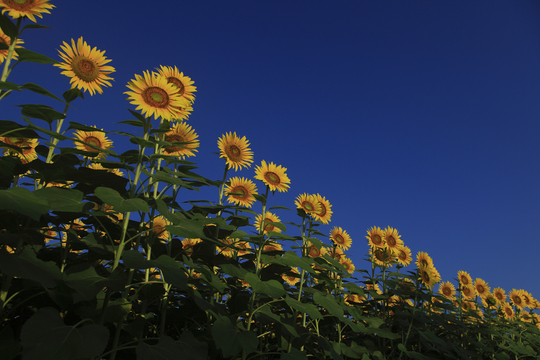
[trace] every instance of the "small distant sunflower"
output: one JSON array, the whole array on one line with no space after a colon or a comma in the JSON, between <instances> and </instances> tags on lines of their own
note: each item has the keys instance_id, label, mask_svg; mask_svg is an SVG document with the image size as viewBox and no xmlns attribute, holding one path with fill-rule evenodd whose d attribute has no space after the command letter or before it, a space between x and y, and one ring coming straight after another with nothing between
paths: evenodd
<instances>
[{"instance_id":1,"label":"small distant sunflower","mask_svg":"<svg viewBox=\"0 0 540 360\"><path fill-rule=\"evenodd\" d=\"M498 287L493 290L493 294L497 301L499 305L505 304L506 300L505 290L499 287Z\"/></svg>"},{"instance_id":2,"label":"small distant sunflower","mask_svg":"<svg viewBox=\"0 0 540 360\"><path fill-rule=\"evenodd\" d=\"M103 149L108 149L112 148L112 141L108 139L105 135L105 133L96 129L96 131L85 131L79 130L74 133L75 137L83 143L75 142L76 148L83 151L93 152L97 153L96 159L105 158L106 156L105 152L98 151L92 147L87 145L88 144Z\"/></svg>"},{"instance_id":3,"label":"small distant sunflower","mask_svg":"<svg viewBox=\"0 0 540 360\"><path fill-rule=\"evenodd\" d=\"M378 295L382 295L383 293L378 284L373 285L372 283L367 283L365 287L367 291L375 291Z\"/></svg>"},{"instance_id":4,"label":"small distant sunflower","mask_svg":"<svg viewBox=\"0 0 540 360\"><path fill-rule=\"evenodd\" d=\"M506 303L503 308L504 317L509 320L515 319L514 318L514 312L511 305L508 303Z\"/></svg>"},{"instance_id":5,"label":"small distant sunflower","mask_svg":"<svg viewBox=\"0 0 540 360\"><path fill-rule=\"evenodd\" d=\"M330 233L330 237L334 244L343 249L348 250L352 244L352 240L349 234L344 230L340 227L337 227L337 226L332 229Z\"/></svg>"},{"instance_id":6,"label":"small distant sunflower","mask_svg":"<svg viewBox=\"0 0 540 360\"><path fill-rule=\"evenodd\" d=\"M340 264L345 267L346 271L350 274L352 274L355 270L355 266L352 261L353 260L345 257L342 257L340 260Z\"/></svg>"},{"instance_id":7,"label":"small distant sunflower","mask_svg":"<svg viewBox=\"0 0 540 360\"><path fill-rule=\"evenodd\" d=\"M523 290L519 290L513 289L508 295L513 304L520 309L523 309L524 305L525 305L523 300L522 293L523 295Z\"/></svg>"},{"instance_id":8,"label":"small distant sunflower","mask_svg":"<svg viewBox=\"0 0 540 360\"><path fill-rule=\"evenodd\" d=\"M381 227L372 227L371 229L367 231L368 235L366 237L372 249L376 248L380 248L384 247L385 243L384 242L384 231L379 228Z\"/></svg>"},{"instance_id":9,"label":"small distant sunflower","mask_svg":"<svg viewBox=\"0 0 540 360\"><path fill-rule=\"evenodd\" d=\"M488 293L483 299L482 297L482 303L484 307L494 307L498 305L498 302L494 295L492 293Z\"/></svg>"},{"instance_id":10,"label":"small distant sunflower","mask_svg":"<svg viewBox=\"0 0 540 360\"><path fill-rule=\"evenodd\" d=\"M176 113L178 108L183 108L189 105L189 101L177 94L177 90L174 84L167 82L167 78L154 72L144 71L142 76L135 73L135 79L128 83L127 86L131 91L123 92L128 95L127 100L131 100L131 104L137 105L136 110L140 110L144 116L150 117L153 115L156 120L159 118L166 119L172 119L176 118Z\"/></svg>"},{"instance_id":11,"label":"small distant sunflower","mask_svg":"<svg viewBox=\"0 0 540 360\"><path fill-rule=\"evenodd\" d=\"M295 274L300 274L300 273L298 269L299 268L293 267L290 271L291 274L288 273L284 274L281 275L282 279L287 282L290 286L295 286L299 281L300 280L298 276L292 275Z\"/></svg>"},{"instance_id":12,"label":"small distant sunflower","mask_svg":"<svg viewBox=\"0 0 540 360\"><path fill-rule=\"evenodd\" d=\"M384 235L383 237L385 241L386 246L391 249L394 250L403 245L403 242L400 237L401 237L396 229L393 228L388 226L384 231Z\"/></svg>"},{"instance_id":13,"label":"small distant sunflower","mask_svg":"<svg viewBox=\"0 0 540 360\"><path fill-rule=\"evenodd\" d=\"M527 323L531 323L532 322L532 318L531 313L530 313L527 311L522 311L520 314L520 320Z\"/></svg>"},{"instance_id":14,"label":"small distant sunflower","mask_svg":"<svg viewBox=\"0 0 540 360\"><path fill-rule=\"evenodd\" d=\"M48 3L50 0L0 0L0 7L4 9L1 10L3 15L6 11L13 19L17 18L27 16L31 21L36 22L35 16L42 18L42 13L50 14L49 9L56 7L53 5Z\"/></svg>"},{"instance_id":15,"label":"small distant sunflower","mask_svg":"<svg viewBox=\"0 0 540 360\"><path fill-rule=\"evenodd\" d=\"M240 170L244 167L249 168L253 160L253 153L249 147L250 143L245 136L241 138L236 135L236 132L232 133L225 133L222 137L218 139L218 146L220 150L220 157L225 159L229 169L234 168L235 171Z\"/></svg>"},{"instance_id":16,"label":"small distant sunflower","mask_svg":"<svg viewBox=\"0 0 540 360\"><path fill-rule=\"evenodd\" d=\"M524 303L524 307L529 307L530 309L533 305L532 300L533 299L532 294L525 290L523 290L522 293L522 298Z\"/></svg>"},{"instance_id":17,"label":"small distant sunflower","mask_svg":"<svg viewBox=\"0 0 540 360\"><path fill-rule=\"evenodd\" d=\"M199 238L186 238L180 243L182 243L182 247L183 249L189 257L192 254L194 249L193 248L196 244L200 243L203 241Z\"/></svg>"},{"instance_id":18,"label":"small distant sunflower","mask_svg":"<svg viewBox=\"0 0 540 360\"><path fill-rule=\"evenodd\" d=\"M13 146L17 146L19 149L18 151L12 148L5 148L4 151L9 155L15 156L19 158L23 164L31 162L38 157L35 149L38 144L38 140L34 139L19 137L0 137L0 141Z\"/></svg>"},{"instance_id":19,"label":"small distant sunflower","mask_svg":"<svg viewBox=\"0 0 540 360\"><path fill-rule=\"evenodd\" d=\"M280 229L269 223L277 223L281 222L281 221L278 216L270 212L266 212L265 218L264 221L264 231L265 235L268 231L281 232L281 229ZM256 218L254 226L255 226L258 230L262 228L262 215L258 214Z\"/></svg>"},{"instance_id":20,"label":"small distant sunflower","mask_svg":"<svg viewBox=\"0 0 540 360\"><path fill-rule=\"evenodd\" d=\"M234 254L235 249L234 248L234 244L236 240L228 237L224 240L219 240L220 242L225 244L226 246L221 247L217 246L218 253L219 253L226 257L230 259Z\"/></svg>"},{"instance_id":21,"label":"small distant sunflower","mask_svg":"<svg viewBox=\"0 0 540 360\"><path fill-rule=\"evenodd\" d=\"M224 190L228 197L228 202L233 203L250 208L255 200L254 195L257 195L257 190L256 186L254 182L248 179L238 177L234 177L230 179L230 186L226 185Z\"/></svg>"},{"instance_id":22,"label":"small distant sunflower","mask_svg":"<svg viewBox=\"0 0 540 360\"><path fill-rule=\"evenodd\" d=\"M422 282L428 289L432 289L433 287L437 282L437 278L433 273L432 268L426 266L422 266L418 268L418 272L419 278Z\"/></svg>"},{"instance_id":23,"label":"small distant sunflower","mask_svg":"<svg viewBox=\"0 0 540 360\"><path fill-rule=\"evenodd\" d=\"M88 90L92 96L96 92L102 95L104 86L111 86L110 81L115 80L108 75L116 71L113 66L104 65L112 61L104 56L105 51L101 51L94 47L93 49L80 37L76 44L74 39L71 39L71 47L65 42L60 46L64 53L59 50L59 54L64 62L55 65L64 71L60 73L70 78L71 87L86 91Z\"/></svg>"},{"instance_id":24,"label":"small distant sunflower","mask_svg":"<svg viewBox=\"0 0 540 360\"><path fill-rule=\"evenodd\" d=\"M318 248L315 245L308 242L307 247L307 255L310 257L314 258L323 256L326 252L326 250L324 247Z\"/></svg>"},{"instance_id":25,"label":"small distant sunflower","mask_svg":"<svg viewBox=\"0 0 540 360\"><path fill-rule=\"evenodd\" d=\"M395 252L396 259L400 264L404 266L408 266L412 261L412 257L410 248L404 245L400 246Z\"/></svg>"},{"instance_id":26,"label":"small distant sunflower","mask_svg":"<svg viewBox=\"0 0 540 360\"><path fill-rule=\"evenodd\" d=\"M296 205L298 209L300 209L304 210L306 214L312 214L319 211L321 209L317 199L315 195L309 195L305 193L298 196L295 201L295 205Z\"/></svg>"},{"instance_id":27,"label":"small distant sunflower","mask_svg":"<svg viewBox=\"0 0 540 360\"><path fill-rule=\"evenodd\" d=\"M315 195L320 206L320 211L319 211L312 213L312 215L316 220L321 222L324 224L328 224L331 218L332 213L331 206L330 202L327 200L322 196L318 194Z\"/></svg>"},{"instance_id":28,"label":"small distant sunflower","mask_svg":"<svg viewBox=\"0 0 540 360\"><path fill-rule=\"evenodd\" d=\"M0 43L3 43L9 47L11 43L11 40L9 36L5 35L5 34L0 28ZM0 64L4 63L3 62L7 57L9 51L10 50L6 49L4 50L0 50ZM20 44L24 44L24 40L18 39L17 38L15 48L21 48ZM15 50L12 54L12 58L13 60L17 60L18 56L17 52Z\"/></svg>"},{"instance_id":29,"label":"small distant sunflower","mask_svg":"<svg viewBox=\"0 0 540 360\"><path fill-rule=\"evenodd\" d=\"M418 268L423 267L421 266L428 267L433 267L433 261L432 259L427 253L423 252L418 252L417 257L416 264Z\"/></svg>"},{"instance_id":30,"label":"small distant sunflower","mask_svg":"<svg viewBox=\"0 0 540 360\"><path fill-rule=\"evenodd\" d=\"M477 293L481 298L485 298L489 293L490 292L490 288L487 283L483 280L479 278L477 278L474 283L475 289Z\"/></svg>"},{"instance_id":31,"label":"small distant sunflower","mask_svg":"<svg viewBox=\"0 0 540 360\"><path fill-rule=\"evenodd\" d=\"M290 180L284 171L288 170L280 165L275 165L272 161L269 165L262 159L262 165L256 167L255 171L256 173L255 178L262 181L273 191L286 192L290 186Z\"/></svg>"},{"instance_id":32,"label":"small distant sunflower","mask_svg":"<svg viewBox=\"0 0 540 360\"><path fill-rule=\"evenodd\" d=\"M464 298L469 299L473 299L476 294L476 291L473 285L471 284L467 285L462 285L462 286L461 290Z\"/></svg>"},{"instance_id":33,"label":"small distant sunflower","mask_svg":"<svg viewBox=\"0 0 540 360\"><path fill-rule=\"evenodd\" d=\"M458 271L458 279L459 283L463 286L467 286L472 284L472 277L465 271L460 271L462 270Z\"/></svg>"},{"instance_id":34,"label":"small distant sunflower","mask_svg":"<svg viewBox=\"0 0 540 360\"><path fill-rule=\"evenodd\" d=\"M167 78L167 82L173 84L176 88L178 94L187 100L191 103L195 100L195 96L193 93L197 91L195 86L193 86L194 82L188 77L178 70L176 66L174 68L170 66L160 66L158 70L159 74Z\"/></svg>"},{"instance_id":35,"label":"small distant sunflower","mask_svg":"<svg viewBox=\"0 0 540 360\"><path fill-rule=\"evenodd\" d=\"M195 156L194 152L198 152L199 143L198 136L191 127L182 121L183 122L178 122L172 126L171 130L165 133L164 138L165 141L171 143L180 142L185 143L180 145L168 145L163 148L163 153L166 155L172 155L177 156L183 159L186 157Z\"/></svg>"},{"instance_id":36,"label":"small distant sunflower","mask_svg":"<svg viewBox=\"0 0 540 360\"><path fill-rule=\"evenodd\" d=\"M250 242L242 241L237 241L235 244L235 245L237 251L237 255L240 256L244 256L250 254L250 251L251 247L249 243Z\"/></svg>"},{"instance_id":37,"label":"small distant sunflower","mask_svg":"<svg viewBox=\"0 0 540 360\"><path fill-rule=\"evenodd\" d=\"M455 286L451 283L448 281L441 283L439 287L439 293L449 300L451 300L455 299Z\"/></svg>"},{"instance_id":38,"label":"small distant sunflower","mask_svg":"<svg viewBox=\"0 0 540 360\"><path fill-rule=\"evenodd\" d=\"M97 163L93 163L88 166L88 167L95 170L105 170L118 176L123 176L123 172L119 169L113 168L106 168L101 165L102 164Z\"/></svg>"},{"instance_id":39,"label":"small distant sunflower","mask_svg":"<svg viewBox=\"0 0 540 360\"><path fill-rule=\"evenodd\" d=\"M162 242L167 241L169 237L169 233L165 228L165 226L172 224L171 223L161 215L156 217L151 221L151 225L150 227L152 228L151 233Z\"/></svg>"}]
</instances>

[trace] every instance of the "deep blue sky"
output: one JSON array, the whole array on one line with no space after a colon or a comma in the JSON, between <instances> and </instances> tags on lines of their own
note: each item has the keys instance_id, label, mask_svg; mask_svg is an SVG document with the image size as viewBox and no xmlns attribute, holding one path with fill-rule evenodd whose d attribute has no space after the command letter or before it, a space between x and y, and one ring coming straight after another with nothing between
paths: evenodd
<instances>
[{"instance_id":1,"label":"deep blue sky","mask_svg":"<svg viewBox=\"0 0 540 360\"><path fill-rule=\"evenodd\" d=\"M524 289L540 299L537 261L540 251L540 193L538 189L540 149L540 3L536 1L359 1L341 2L319 1L145 1L115 2L95 0L90 3L74 1L52 1L57 7L39 23L55 28L24 33L25 47L57 59L61 42L82 36L89 44L105 51L115 68L113 88L74 104L67 120L114 130L127 130L116 122L130 118L126 83L145 70L152 70L161 65L175 66L193 79L198 90L190 122L202 143L196 158L202 174L215 180L222 178L224 163L215 155L218 137L231 130L249 139L257 165L264 159L285 166L292 185L288 193L276 193L269 203L294 208L294 200L300 193L321 193L333 204L332 222L321 230L327 234L333 226L341 226L352 236L353 246L349 253L357 267L368 268L362 260L367 251L366 230L373 226L397 228L412 252L425 251L431 256L444 281L454 279L460 269L487 281L491 288ZM69 85L68 79L50 65L21 64L9 80L18 83L33 81L60 95ZM216 202L218 193L202 194L184 193L185 198L205 198ZM17 118L16 112L2 101L2 118ZM283 221L298 221L293 212L279 211ZM124 138L114 138L117 152L129 145ZM17 93L8 100L14 104L29 102ZM235 174L253 178L254 167Z\"/></svg>"}]
</instances>

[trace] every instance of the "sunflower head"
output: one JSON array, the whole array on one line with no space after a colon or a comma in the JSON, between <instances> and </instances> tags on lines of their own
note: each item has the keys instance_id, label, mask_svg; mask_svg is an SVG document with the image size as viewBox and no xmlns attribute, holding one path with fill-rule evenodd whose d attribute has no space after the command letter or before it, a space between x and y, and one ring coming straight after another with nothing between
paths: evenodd
<instances>
[{"instance_id":1,"label":"sunflower head","mask_svg":"<svg viewBox=\"0 0 540 360\"><path fill-rule=\"evenodd\" d=\"M156 120L159 118L166 119L173 119L177 118L177 114L178 108L184 108L190 105L189 101L178 94L176 88L173 84L168 82L165 76L152 72L144 71L142 76L135 73L135 79L128 83L127 86L131 91L123 92L128 95L127 100L131 100L130 103L137 105L136 110L141 110L142 114L149 117L153 115Z\"/></svg>"},{"instance_id":2,"label":"sunflower head","mask_svg":"<svg viewBox=\"0 0 540 360\"><path fill-rule=\"evenodd\" d=\"M372 256L372 260L376 265L390 267L392 266L392 262L395 258L394 254L392 250L386 247L382 248L376 248L373 252Z\"/></svg>"},{"instance_id":3,"label":"sunflower head","mask_svg":"<svg viewBox=\"0 0 540 360\"><path fill-rule=\"evenodd\" d=\"M194 152L198 152L199 143L198 136L191 127L182 121L174 124L171 128L171 130L165 133L164 138L165 142L174 143L179 142L183 144L173 145L174 144L168 145L163 148L163 153L167 155L177 156L183 159L186 157L196 156Z\"/></svg>"},{"instance_id":4,"label":"sunflower head","mask_svg":"<svg viewBox=\"0 0 540 360\"><path fill-rule=\"evenodd\" d=\"M474 283L474 286L477 293L481 298L485 298L490 292L490 288L487 283L483 280L479 278L477 278Z\"/></svg>"},{"instance_id":5,"label":"sunflower head","mask_svg":"<svg viewBox=\"0 0 540 360\"><path fill-rule=\"evenodd\" d=\"M416 264L419 269L421 266L428 267L432 267L433 265L433 261L429 255L427 253L423 252L419 252L417 255L417 257Z\"/></svg>"},{"instance_id":6,"label":"sunflower head","mask_svg":"<svg viewBox=\"0 0 540 360\"><path fill-rule=\"evenodd\" d=\"M429 267L425 266L422 266L418 268L418 272L419 278L422 282L428 289L432 289L435 284L437 283L437 279L435 274L433 273L433 269Z\"/></svg>"},{"instance_id":7,"label":"sunflower head","mask_svg":"<svg viewBox=\"0 0 540 360\"><path fill-rule=\"evenodd\" d=\"M228 202L233 203L250 208L255 200L254 195L257 195L257 190L256 186L254 182L248 179L238 177L234 177L230 179L230 185L225 185L225 192L228 196Z\"/></svg>"},{"instance_id":8,"label":"sunflower head","mask_svg":"<svg viewBox=\"0 0 540 360\"><path fill-rule=\"evenodd\" d=\"M253 160L253 153L249 147L249 142L245 136L241 138L236 135L236 132L232 133L227 133L218 139L218 146L220 150L220 157L225 159L229 169L233 167L236 171L244 167L249 168Z\"/></svg>"},{"instance_id":9,"label":"sunflower head","mask_svg":"<svg viewBox=\"0 0 540 360\"><path fill-rule=\"evenodd\" d=\"M290 273L282 274L281 276L283 280L287 282L290 286L295 286L299 281L300 280L298 276L296 276L300 274L298 268L294 267L292 267Z\"/></svg>"},{"instance_id":10,"label":"sunflower head","mask_svg":"<svg viewBox=\"0 0 540 360\"><path fill-rule=\"evenodd\" d=\"M184 238L186 239L182 240L182 247L188 256L192 256L190 255L192 254L194 249L193 248L196 244L200 243L203 241L199 238Z\"/></svg>"},{"instance_id":11,"label":"sunflower head","mask_svg":"<svg viewBox=\"0 0 540 360\"><path fill-rule=\"evenodd\" d=\"M472 299L476 295L476 291L473 285L471 284L467 285L462 285L461 290L464 298L468 299Z\"/></svg>"},{"instance_id":12,"label":"sunflower head","mask_svg":"<svg viewBox=\"0 0 540 360\"><path fill-rule=\"evenodd\" d=\"M369 234L365 237L368 239L368 242L372 249L379 248L383 248L385 244L384 241L384 231L379 227L373 227L369 230L367 230L367 234Z\"/></svg>"},{"instance_id":13,"label":"sunflower head","mask_svg":"<svg viewBox=\"0 0 540 360\"><path fill-rule=\"evenodd\" d=\"M408 266L412 261L411 251L409 247L403 245L399 247L398 247L395 252L396 259L398 263L404 266Z\"/></svg>"},{"instance_id":14,"label":"sunflower head","mask_svg":"<svg viewBox=\"0 0 540 360\"><path fill-rule=\"evenodd\" d=\"M74 39L71 39L71 46L65 42L60 46L63 52L59 50L59 54L63 62L54 65L64 70L60 73L70 78L70 83L72 88L77 88L81 90L89 91L92 96L96 92L100 94L103 92L102 87L111 85L110 81L114 80L108 75L116 71L113 67L105 65L111 61L104 56L105 51L99 51L96 47L92 48L80 37L76 44Z\"/></svg>"},{"instance_id":15,"label":"sunflower head","mask_svg":"<svg viewBox=\"0 0 540 360\"><path fill-rule=\"evenodd\" d=\"M17 147L18 149L11 148L5 147L4 152L8 155L15 156L19 158L24 165L34 160L38 157L37 153L35 149L38 144L38 140L29 138L17 137L0 137L0 141L6 144Z\"/></svg>"},{"instance_id":16,"label":"sunflower head","mask_svg":"<svg viewBox=\"0 0 540 360\"><path fill-rule=\"evenodd\" d=\"M346 271L350 274L352 274L355 270L355 266L352 261L353 260L345 257L342 257L340 260L340 264L345 267Z\"/></svg>"},{"instance_id":17,"label":"sunflower head","mask_svg":"<svg viewBox=\"0 0 540 360\"><path fill-rule=\"evenodd\" d=\"M337 227L337 226L332 229L330 233L330 237L334 244L339 247L343 249L348 250L352 244L352 240L349 234L344 230L340 227Z\"/></svg>"},{"instance_id":18,"label":"sunflower head","mask_svg":"<svg viewBox=\"0 0 540 360\"><path fill-rule=\"evenodd\" d=\"M460 271L462 270L458 271L458 279L459 283L463 286L467 286L472 284L472 277L465 271Z\"/></svg>"},{"instance_id":19,"label":"sunflower head","mask_svg":"<svg viewBox=\"0 0 540 360\"><path fill-rule=\"evenodd\" d=\"M524 309L523 308L525 305L522 295L523 294L523 290L519 290L513 289L508 295L513 304L520 309Z\"/></svg>"},{"instance_id":20,"label":"sunflower head","mask_svg":"<svg viewBox=\"0 0 540 360\"><path fill-rule=\"evenodd\" d=\"M49 9L56 7L48 2L50 0L0 0L0 8L2 8L2 15L6 12L13 18L28 17L31 21L36 22L35 16L42 18L42 13L50 14Z\"/></svg>"},{"instance_id":21,"label":"sunflower head","mask_svg":"<svg viewBox=\"0 0 540 360\"><path fill-rule=\"evenodd\" d=\"M505 303L506 301L506 299L505 290L499 287L498 287L493 290L493 295L497 301L498 304L501 305Z\"/></svg>"},{"instance_id":22,"label":"sunflower head","mask_svg":"<svg viewBox=\"0 0 540 360\"><path fill-rule=\"evenodd\" d=\"M147 227L151 228L151 234L152 234L163 243L169 239L169 234L168 230L165 229L165 226L170 225L171 223L161 215L156 217L151 221L151 225L147 225Z\"/></svg>"},{"instance_id":23,"label":"sunflower head","mask_svg":"<svg viewBox=\"0 0 540 360\"><path fill-rule=\"evenodd\" d=\"M178 94L184 98L190 102L188 103L193 103L195 99L195 95L193 93L197 91L195 86L193 86L194 82L188 77L178 70L176 66L174 68L170 66L161 66L157 69L159 74L167 78L167 82L173 84L176 89Z\"/></svg>"},{"instance_id":24,"label":"sunflower head","mask_svg":"<svg viewBox=\"0 0 540 360\"><path fill-rule=\"evenodd\" d=\"M0 28L0 43L2 43L8 46L11 44L11 40L9 36L7 36ZM6 50L0 50L0 64L2 64L7 57L8 53L8 49L4 49ZM17 38L15 48L21 48L20 44L24 44L24 40L18 39ZM16 51L14 51L12 55L12 59L15 60L19 57Z\"/></svg>"},{"instance_id":25,"label":"sunflower head","mask_svg":"<svg viewBox=\"0 0 540 360\"><path fill-rule=\"evenodd\" d=\"M265 234L270 231L279 232L281 232L281 229L271 224L272 223L277 223L281 222L281 221L278 216L270 212L266 212L265 214L264 223L264 227L263 229L262 215L257 215L254 226L258 229L263 230L264 234Z\"/></svg>"},{"instance_id":26,"label":"sunflower head","mask_svg":"<svg viewBox=\"0 0 540 360\"><path fill-rule=\"evenodd\" d=\"M321 210L320 206L315 195L309 195L305 193L298 196L295 201L295 205L297 206L297 209L301 209L305 211L306 214L312 214Z\"/></svg>"},{"instance_id":27,"label":"sunflower head","mask_svg":"<svg viewBox=\"0 0 540 360\"><path fill-rule=\"evenodd\" d=\"M448 281L441 283L439 287L439 293L449 300L451 300L455 299L455 288L453 284Z\"/></svg>"},{"instance_id":28,"label":"sunflower head","mask_svg":"<svg viewBox=\"0 0 540 360\"><path fill-rule=\"evenodd\" d=\"M393 228L388 226L384 231L384 238L386 246L390 248L391 249L396 249L401 246L403 245L403 243L399 234L397 230Z\"/></svg>"},{"instance_id":29,"label":"sunflower head","mask_svg":"<svg viewBox=\"0 0 540 360\"><path fill-rule=\"evenodd\" d=\"M80 141L75 143L77 149L84 151L93 152L97 153L96 159L105 158L107 154L94 148L95 147L102 149L108 149L112 148L112 141L108 139L105 135L105 133L96 129L96 131L85 131L79 130L74 133L75 137Z\"/></svg>"},{"instance_id":30,"label":"sunflower head","mask_svg":"<svg viewBox=\"0 0 540 360\"><path fill-rule=\"evenodd\" d=\"M511 305L507 303L506 303L503 308L504 317L509 320L515 319L514 318L514 312Z\"/></svg>"},{"instance_id":31,"label":"sunflower head","mask_svg":"<svg viewBox=\"0 0 540 360\"><path fill-rule=\"evenodd\" d=\"M263 159L261 165L262 166L256 166L255 172L256 172L255 178L259 180L263 181L264 184L268 186L270 190L275 191L285 192L289 189L290 185L290 180L285 173L287 169L281 166L282 165L277 165L272 162L268 165Z\"/></svg>"},{"instance_id":32,"label":"sunflower head","mask_svg":"<svg viewBox=\"0 0 540 360\"><path fill-rule=\"evenodd\" d=\"M311 214L315 219L316 220L321 222L324 224L328 224L330 221L332 213L331 206L331 205L328 200L327 200L322 196L318 194L315 195L320 208L320 210Z\"/></svg>"}]
</instances>

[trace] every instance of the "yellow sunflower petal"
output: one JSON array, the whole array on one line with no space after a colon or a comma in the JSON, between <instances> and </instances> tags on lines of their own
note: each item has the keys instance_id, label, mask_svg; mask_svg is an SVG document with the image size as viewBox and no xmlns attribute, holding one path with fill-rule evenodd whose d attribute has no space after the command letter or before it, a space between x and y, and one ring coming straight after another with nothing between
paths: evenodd
<instances>
[{"instance_id":1,"label":"yellow sunflower petal","mask_svg":"<svg viewBox=\"0 0 540 360\"><path fill-rule=\"evenodd\" d=\"M223 137L218 139L218 146L220 150L220 158L224 158L229 168L234 168L236 170L242 169L242 167L250 167L253 160L253 153L249 147L249 142L245 136L241 138L236 135L236 132L232 133L226 133Z\"/></svg>"},{"instance_id":2,"label":"yellow sunflower petal","mask_svg":"<svg viewBox=\"0 0 540 360\"><path fill-rule=\"evenodd\" d=\"M55 6L49 3L49 0L0 0L0 8L2 8L2 15L6 12L13 18L28 17L31 21L36 22L35 16L42 18L42 13L51 14L48 10L54 8Z\"/></svg>"},{"instance_id":3,"label":"yellow sunflower petal","mask_svg":"<svg viewBox=\"0 0 540 360\"><path fill-rule=\"evenodd\" d=\"M79 130L74 133L75 137L82 142L75 142L76 148L79 150L97 153L96 159L106 158L106 153L97 150L89 145L91 145L103 149L108 149L112 148L112 141L108 139L105 135L105 133L96 129L96 131L85 131Z\"/></svg>"},{"instance_id":4,"label":"yellow sunflower petal","mask_svg":"<svg viewBox=\"0 0 540 360\"><path fill-rule=\"evenodd\" d=\"M337 226L332 229L330 233L330 237L334 244L341 248L345 249L345 250L349 249L352 243L352 240L349 234L344 230L340 227L337 227Z\"/></svg>"},{"instance_id":5,"label":"yellow sunflower petal","mask_svg":"<svg viewBox=\"0 0 540 360\"><path fill-rule=\"evenodd\" d=\"M288 170L280 165L277 165L272 162L268 165L263 159L261 166L257 166L255 170L256 173L255 178L262 181L273 191L277 190L281 192L286 192L290 186L290 180L284 171Z\"/></svg>"},{"instance_id":6,"label":"yellow sunflower petal","mask_svg":"<svg viewBox=\"0 0 540 360\"><path fill-rule=\"evenodd\" d=\"M164 141L171 143L180 142L183 144L165 146L162 150L164 154L177 156L183 159L186 157L196 156L194 152L198 152L199 143L198 136L191 127L184 122L178 122L172 126L171 130L165 133L164 137Z\"/></svg>"},{"instance_id":7,"label":"yellow sunflower petal","mask_svg":"<svg viewBox=\"0 0 540 360\"><path fill-rule=\"evenodd\" d=\"M255 200L254 195L257 195L257 189L255 183L248 179L236 177L230 178L230 185L226 185L225 189L225 193L228 194L228 202L233 203L250 208Z\"/></svg>"}]
</instances>

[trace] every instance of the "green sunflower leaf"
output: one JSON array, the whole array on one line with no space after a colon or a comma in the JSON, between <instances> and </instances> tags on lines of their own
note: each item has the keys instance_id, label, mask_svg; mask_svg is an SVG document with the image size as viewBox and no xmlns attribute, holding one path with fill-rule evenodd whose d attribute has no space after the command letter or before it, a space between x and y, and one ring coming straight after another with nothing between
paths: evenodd
<instances>
[{"instance_id":1,"label":"green sunflower leaf","mask_svg":"<svg viewBox=\"0 0 540 360\"><path fill-rule=\"evenodd\" d=\"M58 64L59 62L48 57L44 55L23 48L19 48L18 47L17 52L19 56L19 60L17 61L22 61L40 63L47 64L51 63L54 64Z\"/></svg>"},{"instance_id":2,"label":"green sunflower leaf","mask_svg":"<svg viewBox=\"0 0 540 360\"><path fill-rule=\"evenodd\" d=\"M30 83L26 83L22 85L21 84L20 89L24 89L29 90L42 95L50 97L61 102L63 102L62 100L42 87L36 84Z\"/></svg>"}]
</instances>

